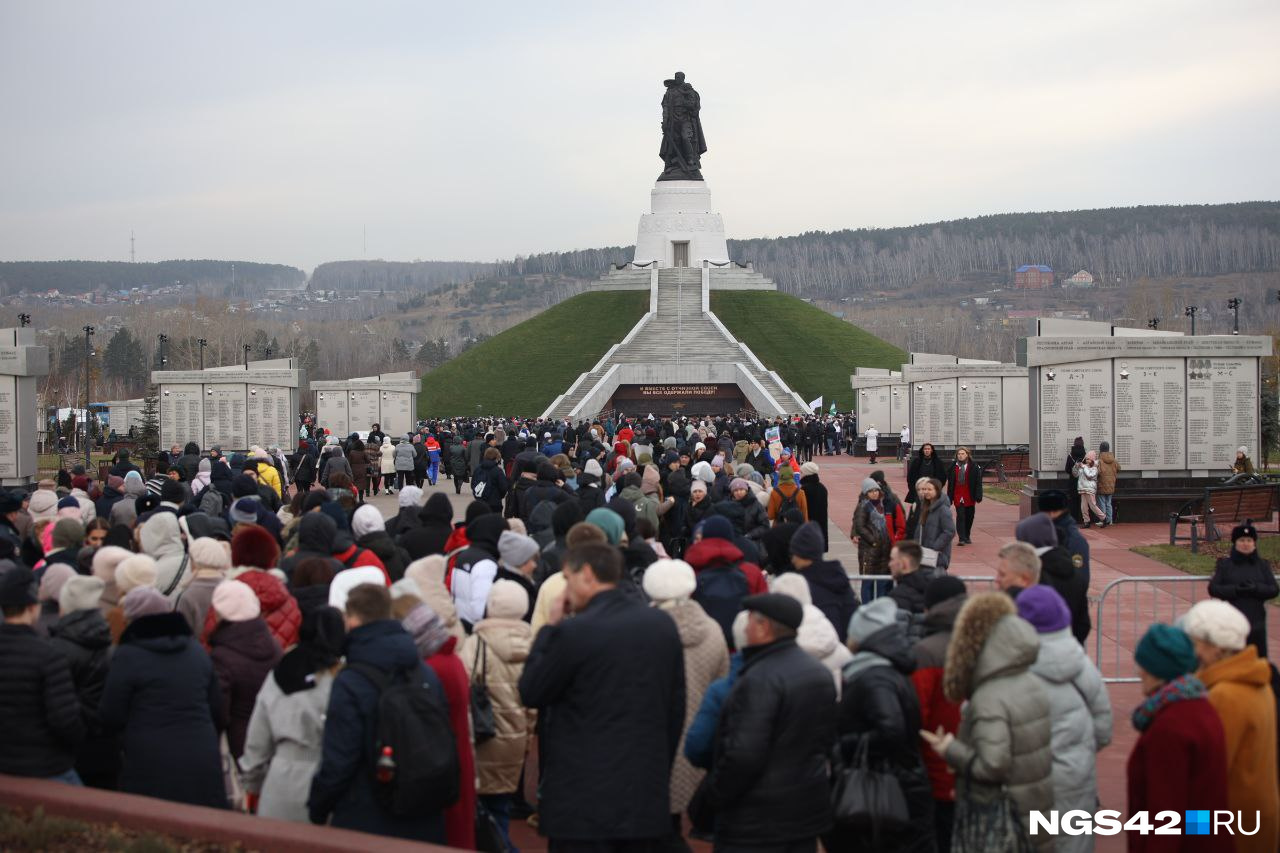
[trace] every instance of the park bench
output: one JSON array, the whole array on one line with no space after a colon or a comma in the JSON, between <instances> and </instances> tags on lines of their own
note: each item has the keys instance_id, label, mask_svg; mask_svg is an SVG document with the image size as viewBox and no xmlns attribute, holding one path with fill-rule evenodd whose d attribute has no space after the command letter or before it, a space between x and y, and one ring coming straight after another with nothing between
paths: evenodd
<instances>
[{"instance_id":1,"label":"park bench","mask_svg":"<svg viewBox=\"0 0 1280 853\"><path fill-rule=\"evenodd\" d=\"M1024 477L1030 474L1029 452L1023 448L1003 451L982 453L975 453L974 460L982 468L984 478L989 477L1001 483L1008 482L1010 476Z\"/></svg>"},{"instance_id":2,"label":"park bench","mask_svg":"<svg viewBox=\"0 0 1280 853\"><path fill-rule=\"evenodd\" d=\"M1180 541L1190 541L1192 553L1196 553L1201 540L1212 542L1222 538L1221 526L1235 526L1249 518L1262 533L1280 533L1280 520L1274 529L1263 529L1262 525L1271 525L1275 514L1280 508L1280 487L1275 483L1252 484L1206 487L1203 495L1189 501L1177 512L1170 514L1170 545ZM1178 536L1178 527L1184 524L1189 527L1189 536Z\"/></svg>"}]
</instances>

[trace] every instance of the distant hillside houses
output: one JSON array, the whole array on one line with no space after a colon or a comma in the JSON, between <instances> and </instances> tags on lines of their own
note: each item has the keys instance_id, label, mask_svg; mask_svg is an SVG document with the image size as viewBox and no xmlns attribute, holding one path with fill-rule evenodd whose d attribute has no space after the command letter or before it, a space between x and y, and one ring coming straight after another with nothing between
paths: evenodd
<instances>
[{"instance_id":1,"label":"distant hillside houses","mask_svg":"<svg viewBox=\"0 0 1280 853\"><path fill-rule=\"evenodd\" d=\"M1052 268L1042 264L1025 264L1015 269L1014 284L1015 289L1026 290L1037 290L1049 288L1054 284L1054 277Z\"/></svg>"},{"instance_id":2,"label":"distant hillside houses","mask_svg":"<svg viewBox=\"0 0 1280 853\"><path fill-rule=\"evenodd\" d=\"M1075 274L1066 279L1063 283L1064 287L1075 287L1090 288L1094 286L1095 282L1094 276L1085 270L1081 269Z\"/></svg>"}]
</instances>

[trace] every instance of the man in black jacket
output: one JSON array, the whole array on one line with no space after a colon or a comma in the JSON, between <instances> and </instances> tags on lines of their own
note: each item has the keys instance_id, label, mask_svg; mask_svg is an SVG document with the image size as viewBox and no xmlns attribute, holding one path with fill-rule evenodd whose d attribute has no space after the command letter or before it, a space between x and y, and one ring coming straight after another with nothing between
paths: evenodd
<instances>
[{"instance_id":1,"label":"man in black jacket","mask_svg":"<svg viewBox=\"0 0 1280 853\"><path fill-rule=\"evenodd\" d=\"M564 564L566 594L552 603L548 625L538 633L518 684L523 705L543 712L541 740L543 758L539 805L540 831L549 837L552 850L605 850L658 845L674 833L668 806L670 770L684 724L685 690L682 646L674 621L666 613L650 608L619 590L623 569L622 558L614 546L592 543L569 549Z\"/></svg>"},{"instance_id":2,"label":"man in black jacket","mask_svg":"<svg viewBox=\"0 0 1280 853\"><path fill-rule=\"evenodd\" d=\"M842 643L846 640L849 621L859 604L850 584L847 574L838 560L824 560L825 546L820 529L815 522L810 521L800 526L792 537L790 545L792 566L804 577L809 587L813 604L828 617Z\"/></svg>"},{"instance_id":3,"label":"man in black jacket","mask_svg":"<svg viewBox=\"0 0 1280 853\"><path fill-rule=\"evenodd\" d=\"M1069 511L1069 500L1066 494L1057 490L1049 490L1041 494L1039 501L1039 510L1053 522L1056 534L1056 544L1064 548L1074 563L1081 569L1086 588L1090 579L1090 546ZM1076 500L1074 504L1078 507L1080 501Z\"/></svg>"},{"instance_id":4,"label":"man in black jacket","mask_svg":"<svg viewBox=\"0 0 1280 853\"><path fill-rule=\"evenodd\" d=\"M0 752L0 773L53 780L77 785L82 784L74 769L76 750L86 731L67 659L48 642L37 635L33 627L41 612L37 597L38 583L33 572L21 565L0 574L0 606L5 622L0 627L0 731L4 732L5 747Z\"/></svg>"},{"instance_id":5,"label":"man in black jacket","mask_svg":"<svg viewBox=\"0 0 1280 853\"><path fill-rule=\"evenodd\" d=\"M710 805L716 815L716 852L762 850L813 851L818 836L832 826L826 760L836 735L836 690L829 671L797 646L795 636L804 614L801 604L791 597L772 593L744 598L744 608L749 612L743 667L726 700L720 717L714 763L708 778Z\"/></svg>"}]
</instances>

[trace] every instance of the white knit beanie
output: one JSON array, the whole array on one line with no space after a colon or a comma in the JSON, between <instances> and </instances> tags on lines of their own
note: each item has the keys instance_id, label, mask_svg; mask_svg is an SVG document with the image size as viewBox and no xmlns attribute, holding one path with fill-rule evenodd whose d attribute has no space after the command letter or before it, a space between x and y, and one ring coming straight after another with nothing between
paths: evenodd
<instances>
[{"instance_id":1,"label":"white knit beanie","mask_svg":"<svg viewBox=\"0 0 1280 853\"><path fill-rule=\"evenodd\" d=\"M67 614L75 611L97 609L100 605L101 597L105 589L105 582L99 577L77 575L67 580L62 587L59 597L59 609L62 614Z\"/></svg>"},{"instance_id":2,"label":"white knit beanie","mask_svg":"<svg viewBox=\"0 0 1280 853\"><path fill-rule=\"evenodd\" d=\"M1243 613L1230 603L1216 599L1206 599L1194 604L1183 619L1183 628L1191 638L1206 642L1218 648L1234 652L1244 649L1250 629L1250 623Z\"/></svg>"},{"instance_id":3,"label":"white knit beanie","mask_svg":"<svg viewBox=\"0 0 1280 853\"><path fill-rule=\"evenodd\" d=\"M192 540L189 550L190 559L194 570L212 570L226 572L231 566L230 556L222 543L210 537L199 537Z\"/></svg>"},{"instance_id":4,"label":"white knit beanie","mask_svg":"<svg viewBox=\"0 0 1280 853\"><path fill-rule=\"evenodd\" d=\"M240 580L223 580L214 590L211 604L219 618L231 622L242 622L251 620L261 615L261 605L252 587Z\"/></svg>"},{"instance_id":5,"label":"white knit beanie","mask_svg":"<svg viewBox=\"0 0 1280 853\"><path fill-rule=\"evenodd\" d=\"M771 592L786 595L798 601L803 605L812 605L811 593L808 583L801 574L794 572L786 572L776 577L771 584Z\"/></svg>"},{"instance_id":6,"label":"white knit beanie","mask_svg":"<svg viewBox=\"0 0 1280 853\"><path fill-rule=\"evenodd\" d=\"M155 560L150 556L143 554L135 554L117 564L115 572L115 580L118 592L122 597L134 588L145 586L154 586L158 577L158 568Z\"/></svg>"},{"instance_id":7,"label":"white knit beanie","mask_svg":"<svg viewBox=\"0 0 1280 853\"><path fill-rule=\"evenodd\" d=\"M696 588L695 574L691 566L683 560L669 559L660 559L651 564L645 571L643 579L643 589L650 599L658 602L685 599L692 595Z\"/></svg>"}]
</instances>

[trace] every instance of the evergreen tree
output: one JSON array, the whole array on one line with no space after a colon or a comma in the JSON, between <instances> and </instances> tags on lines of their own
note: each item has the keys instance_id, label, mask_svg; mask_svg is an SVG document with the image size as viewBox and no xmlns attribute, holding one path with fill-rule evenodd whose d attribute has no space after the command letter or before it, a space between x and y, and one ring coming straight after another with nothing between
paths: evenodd
<instances>
[{"instance_id":1,"label":"evergreen tree","mask_svg":"<svg viewBox=\"0 0 1280 853\"><path fill-rule=\"evenodd\" d=\"M154 458L158 455L160 430L159 412L159 396L158 387L153 384L148 386L147 394L144 399L140 415L141 422L137 433L139 447L144 458Z\"/></svg>"},{"instance_id":2,"label":"evergreen tree","mask_svg":"<svg viewBox=\"0 0 1280 853\"><path fill-rule=\"evenodd\" d=\"M121 328L110 340L103 352L103 367L107 376L121 380L127 387L132 388L142 384L146 379L146 358L141 342L125 328Z\"/></svg>"},{"instance_id":3,"label":"evergreen tree","mask_svg":"<svg viewBox=\"0 0 1280 853\"><path fill-rule=\"evenodd\" d=\"M403 340L395 338L392 343L391 359L393 364L399 365L408 360L410 356L408 348Z\"/></svg>"},{"instance_id":4,"label":"evergreen tree","mask_svg":"<svg viewBox=\"0 0 1280 853\"><path fill-rule=\"evenodd\" d=\"M415 357L415 362L427 373L449 359L448 344L440 338L432 341L427 341L422 344Z\"/></svg>"},{"instance_id":5,"label":"evergreen tree","mask_svg":"<svg viewBox=\"0 0 1280 853\"><path fill-rule=\"evenodd\" d=\"M307 372L308 377L313 377L318 374L320 367L320 350L316 341L312 338L302 351L300 355L302 369Z\"/></svg>"}]
</instances>

